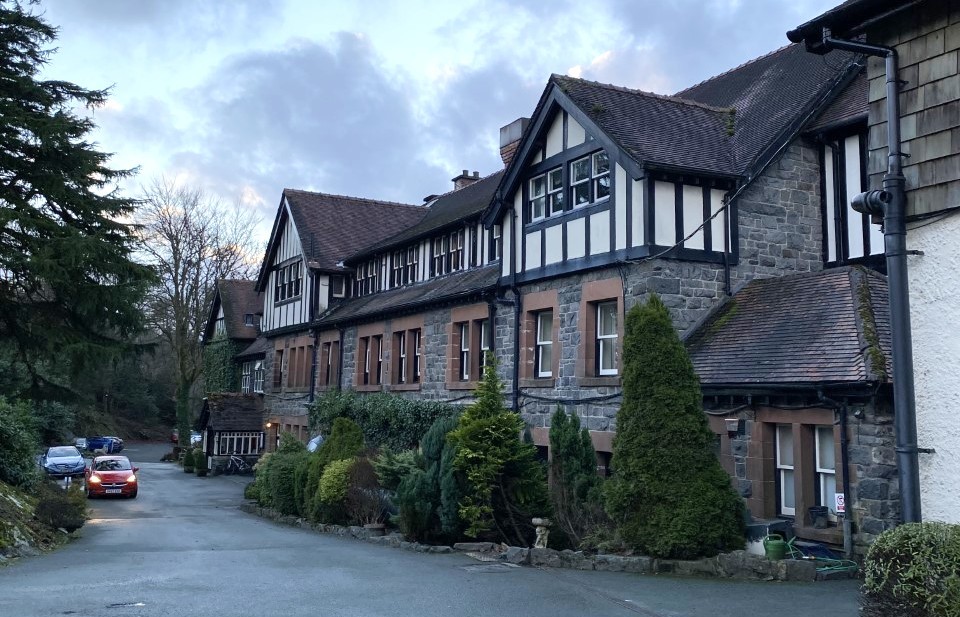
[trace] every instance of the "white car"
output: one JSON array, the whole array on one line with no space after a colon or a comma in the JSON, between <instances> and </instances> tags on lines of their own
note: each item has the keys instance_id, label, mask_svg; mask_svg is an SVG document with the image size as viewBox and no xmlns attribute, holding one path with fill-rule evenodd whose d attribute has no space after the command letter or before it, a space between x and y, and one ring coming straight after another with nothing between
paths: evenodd
<instances>
[{"instance_id":1,"label":"white car","mask_svg":"<svg viewBox=\"0 0 960 617\"><path fill-rule=\"evenodd\" d=\"M83 437L79 437L74 440L74 444L77 449L84 452L87 448L87 439Z\"/></svg>"}]
</instances>

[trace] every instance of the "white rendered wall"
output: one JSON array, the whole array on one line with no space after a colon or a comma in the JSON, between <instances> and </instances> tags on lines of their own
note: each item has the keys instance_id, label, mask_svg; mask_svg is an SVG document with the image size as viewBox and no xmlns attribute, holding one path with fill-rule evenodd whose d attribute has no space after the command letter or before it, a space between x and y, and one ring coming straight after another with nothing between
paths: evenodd
<instances>
[{"instance_id":1,"label":"white rendered wall","mask_svg":"<svg viewBox=\"0 0 960 617\"><path fill-rule=\"evenodd\" d=\"M960 523L960 396L960 335L956 332L960 319L960 295L957 290L960 270L960 215L953 215L942 221L907 231L908 249L924 251L924 256L912 256L908 258L918 434L918 445L922 448L934 448L936 453L919 455L920 467L921 504L923 519Z\"/></svg>"}]
</instances>

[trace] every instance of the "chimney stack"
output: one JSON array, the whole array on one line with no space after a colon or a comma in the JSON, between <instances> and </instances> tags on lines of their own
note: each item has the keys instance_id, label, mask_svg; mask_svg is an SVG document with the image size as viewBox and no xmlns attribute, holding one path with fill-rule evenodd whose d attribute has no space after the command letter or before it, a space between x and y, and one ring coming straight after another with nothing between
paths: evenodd
<instances>
[{"instance_id":1,"label":"chimney stack","mask_svg":"<svg viewBox=\"0 0 960 617\"><path fill-rule=\"evenodd\" d=\"M462 174L452 179L454 183L454 190L459 190L468 186L480 180L478 171L474 171L471 176L467 169L462 170Z\"/></svg>"},{"instance_id":2,"label":"chimney stack","mask_svg":"<svg viewBox=\"0 0 960 617\"><path fill-rule=\"evenodd\" d=\"M505 167L509 165L518 148L520 140L530 120L529 118L521 117L500 129L500 154Z\"/></svg>"}]
</instances>

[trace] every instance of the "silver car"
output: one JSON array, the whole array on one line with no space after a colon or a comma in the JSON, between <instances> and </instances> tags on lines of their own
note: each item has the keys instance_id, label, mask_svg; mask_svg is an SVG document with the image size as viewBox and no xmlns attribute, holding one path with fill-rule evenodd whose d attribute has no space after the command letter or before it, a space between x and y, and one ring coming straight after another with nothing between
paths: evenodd
<instances>
[{"instance_id":1,"label":"silver car","mask_svg":"<svg viewBox=\"0 0 960 617\"><path fill-rule=\"evenodd\" d=\"M85 461L76 447L72 446L54 446L47 449L40 459L40 463L48 477L56 478L69 477L83 477L86 465Z\"/></svg>"}]
</instances>

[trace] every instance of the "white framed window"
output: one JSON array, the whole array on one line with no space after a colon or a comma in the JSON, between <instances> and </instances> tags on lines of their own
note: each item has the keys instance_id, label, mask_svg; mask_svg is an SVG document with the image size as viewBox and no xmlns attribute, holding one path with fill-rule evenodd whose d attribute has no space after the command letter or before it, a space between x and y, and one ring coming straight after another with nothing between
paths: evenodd
<instances>
[{"instance_id":1,"label":"white framed window","mask_svg":"<svg viewBox=\"0 0 960 617\"><path fill-rule=\"evenodd\" d=\"M463 381L469 381L470 377L470 369L469 360L470 342L469 335L470 333L469 322L464 322L459 324L460 336L459 367L460 379Z\"/></svg>"},{"instance_id":2,"label":"white framed window","mask_svg":"<svg viewBox=\"0 0 960 617\"><path fill-rule=\"evenodd\" d=\"M286 299L286 292L287 288L285 282L287 273L285 268L279 268L275 274L275 294L274 301L277 302L282 301Z\"/></svg>"},{"instance_id":3,"label":"white framed window","mask_svg":"<svg viewBox=\"0 0 960 617\"><path fill-rule=\"evenodd\" d=\"M374 375L374 383L378 385L382 383L383 355L383 336L376 336L373 338L373 342L376 352L376 371Z\"/></svg>"},{"instance_id":4,"label":"white framed window","mask_svg":"<svg viewBox=\"0 0 960 617\"><path fill-rule=\"evenodd\" d=\"M417 283L417 274L419 262L419 253L416 247L407 248L406 265L406 272L404 277L405 283Z\"/></svg>"},{"instance_id":5,"label":"white framed window","mask_svg":"<svg viewBox=\"0 0 960 617\"><path fill-rule=\"evenodd\" d=\"M246 326L255 326L256 324L255 319L255 315L251 313L246 313L244 317L244 322Z\"/></svg>"},{"instance_id":6,"label":"white framed window","mask_svg":"<svg viewBox=\"0 0 960 617\"><path fill-rule=\"evenodd\" d=\"M562 167L547 172L547 202L550 215L559 214L564 210L564 192Z\"/></svg>"},{"instance_id":7,"label":"white framed window","mask_svg":"<svg viewBox=\"0 0 960 617\"><path fill-rule=\"evenodd\" d=\"M363 384L370 384L370 341L369 337L365 337L362 339L363 347L364 362L363 367Z\"/></svg>"},{"instance_id":8,"label":"white framed window","mask_svg":"<svg viewBox=\"0 0 960 617\"><path fill-rule=\"evenodd\" d=\"M402 384L406 383L407 377L407 360L408 360L406 343L407 339L405 330L396 334L396 343L398 356L397 379L397 384Z\"/></svg>"},{"instance_id":9,"label":"white framed window","mask_svg":"<svg viewBox=\"0 0 960 617\"><path fill-rule=\"evenodd\" d=\"M445 235L440 238L433 239L433 255L432 268L434 276L441 276L447 272L447 255L449 244L449 237Z\"/></svg>"},{"instance_id":10,"label":"white framed window","mask_svg":"<svg viewBox=\"0 0 960 617\"><path fill-rule=\"evenodd\" d=\"M609 158L605 152L601 151L593 154L591 158L592 174L593 201L599 201L609 197L610 191Z\"/></svg>"},{"instance_id":11,"label":"white framed window","mask_svg":"<svg viewBox=\"0 0 960 617\"><path fill-rule=\"evenodd\" d=\"M391 288L402 286L405 283L403 279L406 272L406 253L403 251L395 251L392 255L391 264L392 268L391 275Z\"/></svg>"},{"instance_id":12,"label":"white framed window","mask_svg":"<svg viewBox=\"0 0 960 617\"><path fill-rule=\"evenodd\" d=\"M478 322L479 334L479 350L480 354L479 363L479 374L478 379L482 379L486 366L492 360L487 356L491 350L491 332L489 319L483 319Z\"/></svg>"},{"instance_id":13,"label":"white framed window","mask_svg":"<svg viewBox=\"0 0 960 617\"><path fill-rule=\"evenodd\" d=\"M531 179L529 183L529 192L530 216L532 221L543 219L546 214L546 175L542 174Z\"/></svg>"},{"instance_id":14,"label":"white framed window","mask_svg":"<svg viewBox=\"0 0 960 617\"><path fill-rule=\"evenodd\" d=\"M491 233L492 237L492 241L491 241L489 261L493 261L499 259L501 255L502 241L502 228L500 224L494 224Z\"/></svg>"},{"instance_id":15,"label":"white framed window","mask_svg":"<svg viewBox=\"0 0 960 617\"><path fill-rule=\"evenodd\" d=\"M248 361L242 363L241 368L241 392L248 395L251 391L252 383L252 363Z\"/></svg>"},{"instance_id":16,"label":"white framed window","mask_svg":"<svg viewBox=\"0 0 960 617\"><path fill-rule=\"evenodd\" d=\"M449 237L450 272L459 271L465 265L464 260L464 230L460 230L451 233Z\"/></svg>"},{"instance_id":17,"label":"white framed window","mask_svg":"<svg viewBox=\"0 0 960 617\"><path fill-rule=\"evenodd\" d=\"M815 452L816 460L816 473L818 493L818 505L826 506L831 510L830 518L835 521L835 496L837 492L836 479L836 466L834 440L834 431L832 426L816 426Z\"/></svg>"},{"instance_id":18,"label":"white framed window","mask_svg":"<svg viewBox=\"0 0 960 617\"><path fill-rule=\"evenodd\" d=\"M254 361L253 374L253 392L258 393L263 393L264 379L265 374L264 367L264 361L260 359Z\"/></svg>"},{"instance_id":19,"label":"white framed window","mask_svg":"<svg viewBox=\"0 0 960 617\"><path fill-rule=\"evenodd\" d=\"M414 344L413 351L414 356L413 357L412 379L414 383L419 383L421 378L421 333L420 329L413 330L413 340Z\"/></svg>"},{"instance_id":20,"label":"white framed window","mask_svg":"<svg viewBox=\"0 0 960 617\"><path fill-rule=\"evenodd\" d=\"M553 311L543 311L536 314L536 358L535 375L539 378L543 378L552 377L553 317Z\"/></svg>"},{"instance_id":21,"label":"white framed window","mask_svg":"<svg viewBox=\"0 0 960 617\"><path fill-rule=\"evenodd\" d=\"M590 157L586 157L573 161L570 165L570 179L572 199L572 205L575 207L586 204L591 202L590 189L591 172L590 167Z\"/></svg>"},{"instance_id":22,"label":"white framed window","mask_svg":"<svg viewBox=\"0 0 960 617\"><path fill-rule=\"evenodd\" d=\"M777 480L779 496L779 514L794 516L796 507L795 498L795 480L793 434L791 425L777 424L776 429L776 458Z\"/></svg>"},{"instance_id":23,"label":"white framed window","mask_svg":"<svg viewBox=\"0 0 960 617\"><path fill-rule=\"evenodd\" d=\"M596 349L597 375L614 375L618 374L616 350L618 335L617 321L618 313L618 301L601 302L596 305L596 321L597 325L596 338Z\"/></svg>"},{"instance_id":24,"label":"white framed window","mask_svg":"<svg viewBox=\"0 0 960 617\"><path fill-rule=\"evenodd\" d=\"M261 434L257 432L225 432L219 433L217 441L216 455L248 455L257 454L261 447Z\"/></svg>"},{"instance_id":25,"label":"white framed window","mask_svg":"<svg viewBox=\"0 0 960 617\"><path fill-rule=\"evenodd\" d=\"M222 335L226 333L225 323L225 319L222 315L215 320L215 324L214 333L216 335Z\"/></svg>"},{"instance_id":26,"label":"white framed window","mask_svg":"<svg viewBox=\"0 0 960 617\"><path fill-rule=\"evenodd\" d=\"M330 288L332 297L341 298L345 296L345 280L343 275L332 275L330 278Z\"/></svg>"}]
</instances>

